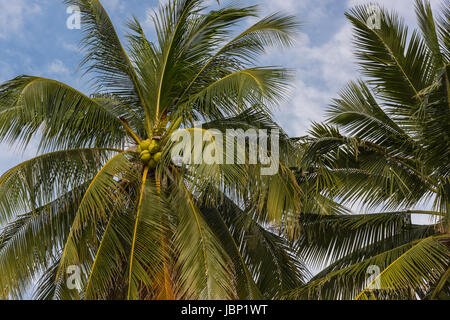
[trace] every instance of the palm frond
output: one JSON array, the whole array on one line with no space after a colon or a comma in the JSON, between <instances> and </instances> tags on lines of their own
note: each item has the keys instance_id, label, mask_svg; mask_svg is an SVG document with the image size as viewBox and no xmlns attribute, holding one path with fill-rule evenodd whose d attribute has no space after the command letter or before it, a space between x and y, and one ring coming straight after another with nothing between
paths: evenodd
<instances>
[{"instance_id":1,"label":"palm frond","mask_svg":"<svg viewBox=\"0 0 450 320\"><path fill-rule=\"evenodd\" d=\"M19 216L13 221L7 224L2 230L0 234L0 267L2 270L2 276L0 279L0 288L7 288L9 297L18 297L33 284L33 280L43 271L50 266L48 261L53 261L54 253L59 251L63 246L68 236L68 232L75 216L78 204L79 204L86 187L80 187L69 192L48 204L33 211ZM16 258L20 255L20 259Z\"/></svg>"},{"instance_id":2,"label":"palm frond","mask_svg":"<svg viewBox=\"0 0 450 320\"><path fill-rule=\"evenodd\" d=\"M18 214L22 214L28 211L32 211L51 202L63 194L68 192L74 188L82 185L92 179L105 162L111 153L116 153L121 150L107 149L100 148L98 149L75 149L55 152L41 155L24 162L9 170L0 178L0 221L4 223Z\"/></svg>"},{"instance_id":3,"label":"palm frond","mask_svg":"<svg viewBox=\"0 0 450 320\"><path fill-rule=\"evenodd\" d=\"M387 10L382 9L380 29L371 28L368 23L371 13L368 5L354 7L347 15L348 19L353 23L355 35L354 44L356 48L356 55L365 75L370 78L370 83L379 89L379 97L390 103L398 104L396 108L391 111L407 122L407 116L414 112L414 107L421 99L416 97L420 91L430 85L433 80L430 76L430 66L429 62L431 55L416 31L409 35L408 29L403 20L394 13L388 13Z\"/></svg>"},{"instance_id":4,"label":"palm frond","mask_svg":"<svg viewBox=\"0 0 450 320\"><path fill-rule=\"evenodd\" d=\"M178 180L177 184L170 200L172 206L176 204L176 210L178 217L178 225L174 237L174 249L178 255L177 265L179 270L178 284L179 288L179 295L188 299L232 299L236 297L235 288L232 281L233 275L232 264L228 255L225 250L204 219L203 216L187 188L182 180Z\"/></svg>"},{"instance_id":5,"label":"palm frond","mask_svg":"<svg viewBox=\"0 0 450 320\"><path fill-rule=\"evenodd\" d=\"M435 20L433 14L430 2L427 0L416 0L415 6L416 10L416 14L418 19L418 23L422 33L423 38L429 49L432 53L433 57L434 68L437 70L443 68L448 61L445 56L443 56L441 49L443 45L439 37L437 28Z\"/></svg>"},{"instance_id":6,"label":"palm frond","mask_svg":"<svg viewBox=\"0 0 450 320\"><path fill-rule=\"evenodd\" d=\"M125 101L130 106L135 109L141 106L145 106L146 102L142 94L141 81L137 75L133 65L121 43L112 23L106 11L98 0L64 0L67 5L74 5L80 8L82 17L81 22L84 35L81 45L86 54L81 64L92 77L96 86L95 91L102 93L113 93Z\"/></svg>"},{"instance_id":7,"label":"palm frond","mask_svg":"<svg viewBox=\"0 0 450 320\"><path fill-rule=\"evenodd\" d=\"M110 213L125 207L128 203L130 195L125 189L126 185L136 188L136 171L132 168L130 160L127 157L127 152L122 152L110 159L101 169L92 180L87 188L79 205L60 259L59 272L61 275L68 266L86 263L90 264L92 259L91 248L84 247L83 242L87 238L92 238L91 233L95 235L99 225L107 221ZM124 182L119 179L124 178Z\"/></svg>"},{"instance_id":8,"label":"palm frond","mask_svg":"<svg viewBox=\"0 0 450 320\"><path fill-rule=\"evenodd\" d=\"M0 86L0 141L12 143L20 143L24 149L34 136L40 140L40 150L55 150L94 147L122 148L126 137L121 121L101 105L74 89L62 83L56 81L37 77L21 76L6 82Z\"/></svg>"},{"instance_id":9,"label":"palm frond","mask_svg":"<svg viewBox=\"0 0 450 320\"><path fill-rule=\"evenodd\" d=\"M380 254L345 268L329 273L322 278L312 281L306 285L288 293L287 297L325 299L346 299L361 298L372 299L376 298L405 299L417 299L416 293L420 295L427 292L431 283L438 281L443 273L447 270L449 260L448 249L440 241L439 236L434 236L423 239L417 240L410 243L385 251ZM371 266L378 267L381 272L373 279L369 281L368 271ZM374 284L379 284L378 289Z\"/></svg>"}]
</instances>

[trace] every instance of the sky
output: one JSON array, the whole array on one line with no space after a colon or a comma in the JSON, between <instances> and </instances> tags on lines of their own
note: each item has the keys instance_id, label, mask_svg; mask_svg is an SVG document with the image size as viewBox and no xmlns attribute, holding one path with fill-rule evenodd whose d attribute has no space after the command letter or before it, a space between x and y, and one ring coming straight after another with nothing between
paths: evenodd
<instances>
[{"instance_id":1,"label":"sky","mask_svg":"<svg viewBox=\"0 0 450 320\"><path fill-rule=\"evenodd\" d=\"M279 11L296 15L303 25L295 46L289 49L272 48L261 61L261 65L279 65L295 69L296 73L295 85L290 96L275 113L275 117L290 136L301 136L306 134L311 122L324 120L324 111L330 102L348 82L358 78L358 71L353 59L351 37L351 26L343 14L354 5L369 2L365 0L233 0L234 3L245 5L260 5L262 16ZM69 14L62 0L0 0L0 83L22 74L52 78L68 84L85 93L90 93L86 80L77 69L82 55L78 47L81 36L80 30L69 30L66 25ZM121 36L126 32L126 20L134 15L143 23L148 34L152 35L152 27L149 15L158 5L158 0L101 0ZM23 152L18 150L18 146L0 145L0 173L27 159L36 155L35 143ZM370 0L372 2L397 11L411 27L415 27L414 0ZM430 0L436 11L441 4L440 0ZM212 6L217 6L217 1L209 0ZM232 1L221 1L222 6Z\"/></svg>"}]
</instances>

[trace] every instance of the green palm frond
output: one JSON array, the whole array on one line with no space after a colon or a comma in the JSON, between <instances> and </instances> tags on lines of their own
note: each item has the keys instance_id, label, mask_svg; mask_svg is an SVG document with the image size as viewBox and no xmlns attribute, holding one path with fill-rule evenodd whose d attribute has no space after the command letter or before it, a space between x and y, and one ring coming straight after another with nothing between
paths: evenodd
<instances>
[{"instance_id":1,"label":"green palm frond","mask_svg":"<svg viewBox=\"0 0 450 320\"><path fill-rule=\"evenodd\" d=\"M262 105L270 104L270 101L279 101L285 97L291 82L292 77L289 71L283 69L271 68L254 68L235 71L225 74L220 78L206 86L197 92L191 94L186 104L195 106L197 112L204 114L216 114L221 111L219 114L234 115L236 111L241 112L242 106L261 104L261 102L266 102ZM223 95L232 91L236 95ZM213 113L216 109L219 110Z\"/></svg>"},{"instance_id":2,"label":"green palm frond","mask_svg":"<svg viewBox=\"0 0 450 320\"><path fill-rule=\"evenodd\" d=\"M81 65L92 78L96 87L97 92L115 94L125 101L131 108L136 109L142 104L145 105L146 102L143 97L140 81L135 71L133 64L122 45L111 21L108 15L99 0L63 0L68 5L74 5L80 8L82 17L81 24L84 35L81 45L86 55L82 61Z\"/></svg>"},{"instance_id":3,"label":"green palm frond","mask_svg":"<svg viewBox=\"0 0 450 320\"><path fill-rule=\"evenodd\" d=\"M82 185L92 179L111 153L116 153L121 150L107 149L100 148L98 149L75 149L55 152L41 155L24 162L9 170L0 178L0 220L2 223L14 218L15 215L34 210L49 203L64 193L68 192L74 188Z\"/></svg>"},{"instance_id":4,"label":"green palm frond","mask_svg":"<svg viewBox=\"0 0 450 320\"><path fill-rule=\"evenodd\" d=\"M442 277L439 281L439 283L433 289L432 296L431 294L431 299L434 300L439 298L443 300L448 300L450 296L450 283L449 279L450 275L450 268L449 268Z\"/></svg>"},{"instance_id":5,"label":"green palm frond","mask_svg":"<svg viewBox=\"0 0 450 320\"><path fill-rule=\"evenodd\" d=\"M318 299L358 299L362 298L371 299L383 298L398 299L417 299L415 294L422 295L428 291L431 284L439 280L442 274L447 270L449 261L448 249L440 241L440 236L434 236L423 239L417 240L410 243L385 251L380 254L360 262L327 274L320 278L312 281L306 285L288 293L287 297ZM371 266L378 267L381 272L373 279L369 280L370 273L367 273Z\"/></svg>"},{"instance_id":6,"label":"green palm frond","mask_svg":"<svg viewBox=\"0 0 450 320\"><path fill-rule=\"evenodd\" d=\"M447 247L438 240L443 239L448 239L448 235L427 238L420 241L415 244L407 251L400 256L388 266L361 292L354 299L369 299L368 291L376 280L380 279L381 287L394 292L400 292L406 288L415 288L416 292L423 294L429 290L429 285L439 280L441 276L448 268L450 260L450 256Z\"/></svg>"},{"instance_id":7,"label":"green palm frond","mask_svg":"<svg viewBox=\"0 0 450 320\"><path fill-rule=\"evenodd\" d=\"M37 77L22 76L6 82L0 86L0 117L1 121L0 132L0 140L11 143L21 143L25 149L34 135L40 140L40 150L54 150L93 147L101 147L120 148L124 146L123 141L126 136L121 121L102 106L83 94L64 84L56 81Z\"/></svg>"},{"instance_id":8,"label":"green palm frond","mask_svg":"<svg viewBox=\"0 0 450 320\"><path fill-rule=\"evenodd\" d=\"M215 233L229 256L232 260L234 265L237 266L235 276L237 296L241 299L246 300L258 300L264 298L260 290L254 280L254 277L248 268L245 257L241 254L239 238L233 236L230 225L226 224L226 220L222 217L227 215L221 210L232 210L232 208L206 208L202 210L203 216L210 227Z\"/></svg>"},{"instance_id":9,"label":"green palm frond","mask_svg":"<svg viewBox=\"0 0 450 320\"><path fill-rule=\"evenodd\" d=\"M204 109L214 110L210 105L191 106L191 97L196 97L211 90L206 88L216 88L220 84L229 84L234 82L222 80L231 79L229 80L251 78L251 82L246 82L256 88L256 92L247 90L239 91L232 90L228 92L235 92L237 97L244 101L255 95L260 95L269 102L275 97L279 97L286 88L285 76L290 74L286 70L261 68L255 69L254 64L267 47L278 45L282 47L292 45L294 36L298 26L294 17L278 14L263 19L235 37L227 40L219 49L211 52L204 52L204 61L200 64L201 68L196 70L187 86L178 98L176 105L182 107L183 113L193 109L201 114L209 114ZM240 112L240 109L231 110L224 101L236 106L237 100L224 100L215 101L218 105L212 104L215 108L229 115L237 115L236 111ZM251 76L250 72L244 73L251 65L254 74L259 69L259 75L265 75L264 82ZM275 83L282 84L280 88L275 88ZM261 91L266 87L271 90ZM278 80L275 75L281 76Z\"/></svg>"},{"instance_id":10,"label":"green palm frond","mask_svg":"<svg viewBox=\"0 0 450 320\"><path fill-rule=\"evenodd\" d=\"M442 54L443 50L443 44L439 36L436 24L436 21L433 15L431 5L429 2L421 0L416 0L415 6L416 8L416 14L418 19L418 23L421 30L423 38L432 53L433 57L433 64L436 69L440 69L444 67L447 62L448 64L448 59Z\"/></svg>"},{"instance_id":11,"label":"green palm frond","mask_svg":"<svg viewBox=\"0 0 450 320\"><path fill-rule=\"evenodd\" d=\"M345 204L357 204L363 208L392 209L397 211L377 214L321 217L310 215L300 217L301 234L297 244L306 261L323 268L309 283L290 292L289 297L319 299L423 299L445 297L447 286L446 276L449 264L448 235L449 190L448 169L449 134L448 121L448 52L446 45L445 19L434 19L429 1L416 0L416 10L420 31L410 32L401 18L382 8L380 28L372 28L368 23L371 11L369 6L357 6L346 15L354 26L354 42L356 56L366 79L357 83L350 83L328 109L329 118L327 124L314 124L309 136L305 140L305 152L303 158L303 182L309 177L318 181L318 190ZM427 226L416 226L411 223L410 215L416 213L432 214L435 224ZM381 274L367 282L367 269L374 266L379 268ZM422 207L426 203L434 208L429 212L411 211L404 208ZM449 10L444 8L444 18Z\"/></svg>"},{"instance_id":12,"label":"green palm frond","mask_svg":"<svg viewBox=\"0 0 450 320\"><path fill-rule=\"evenodd\" d=\"M371 28L367 23L370 16L369 6L358 6L350 11L347 16L354 26L356 54L365 76L369 77L370 83L380 89L379 97L390 103L394 103L400 106L394 110L399 117L406 117L414 112L413 107L420 101L417 96L420 91L431 84L433 80L429 75L430 71L429 63L430 54L417 32L409 33L404 21L395 14L382 9L381 28L377 29Z\"/></svg>"},{"instance_id":13,"label":"green palm frond","mask_svg":"<svg viewBox=\"0 0 450 320\"><path fill-rule=\"evenodd\" d=\"M309 276L309 272L299 257L295 255L293 243L269 230L265 227L263 221L250 211L241 210L230 198L224 197L217 209L210 208L206 208L204 212L205 219L215 228L220 227L220 225L225 224L228 231L221 240L226 249L230 248L229 232L233 238L233 251L235 244L239 249L242 258L248 266L248 271L253 280L249 283L248 274L244 274L246 278L244 283L238 283L238 288L245 284L247 290L252 290L253 286L252 282L255 281L259 294L252 293L254 299L261 295L267 299L273 299L279 297L281 293L304 283L305 279ZM221 217L221 221L217 221L219 213ZM239 295L240 300L247 297ZM219 236L223 233L218 232ZM232 257L236 255L233 253Z\"/></svg>"},{"instance_id":14,"label":"green palm frond","mask_svg":"<svg viewBox=\"0 0 450 320\"><path fill-rule=\"evenodd\" d=\"M105 228L94 258L86 286L84 298L90 300L106 299L110 296L112 289L119 285L116 279L121 279L126 272L123 262L128 258L126 254L130 251L129 245L131 238L133 222L130 217L123 212L114 211L112 214Z\"/></svg>"},{"instance_id":15,"label":"green palm frond","mask_svg":"<svg viewBox=\"0 0 450 320\"><path fill-rule=\"evenodd\" d=\"M130 162L126 155L126 152L122 152L110 159L101 169L89 184L77 209L77 213L71 226L69 234L61 255L59 269L58 271L61 276L69 266L73 265L88 264L84 267L90 267L92 259L91 248L84 243L90 237L92 233L95 234L99 224L104 223L108 220L108 215L115 210L119 210L128 204L130 195L125 189L126 186L133 188L137 185L136 178L136 173L132 170ZM125 180L117 180L122 177Z\"/></svg>"},{"instance_id":16,"label":"green palm frond","mask_svg":"<svg viewBox=\"0 0 450 320\"><path fill-rule=\"evenodd\" d=\"M428 226L421 228L417 228L411 224L411 214L415 213L419 214L421 211L413 211L409 212L391 212L371 214L332 216L303 215L300 219L301 236L297 241L296 246L304 260L310 265L318 269L346 258L352 255L352 258L363 259L369 254L368 249L373 250L379 250L389 243L390 246L394 247L401 244L404 239L411 241L417 238L410 238L412 236L420 238L434 230L433 227ZM357 251L359 253L353 257L353 253ZM439 221L439 216L437 216L435 221Z\"/></svg>"},{"instance_id":17,"label":"green palm frond","mask_svg":"<svg viewBox=\"0 0 450 320\"><path fill-rule=\"evenodd\" d=\"M52 262L43 273L36 285L33 294L33 298L40 301L47 300L70 300L81 299L77 290L68 290L65 279L62 277L58 277L58 269L60 261L54 258Z\"/></svg>"},{"instance_id":18,"label":"green palm frond","mask_svg":"<svg viewBox=\"0 0 450 320\"><path fill-rule=\"evenodd\" d=\"M419 115L417 117L417 121L420 126L418 132L418 138L420 142L424 147L420 155L423 157L426 163L434 167L436 171L434 175L444 177L450 175L450 134L448 128L448 124L450 121L450 99L449 95L450 89L450 64L447 64L444 70L438 72L436 82L429 87L423 90L420 94L423 98L424 102L421 106Z\"/></svg>"},{"instance_id":19,"label":"green palm frond","mask_svg":"<svg viewBox=\"0 0 450 320\"><path fill-rule=\"evenodd\" d=\"M19 216L3 228L0 234L0 264L2 271L2 276L0 280L0 285L2 288L6 287L12 289L9 293L11 297L17 297L21 295L21 290L25 290L28 286L32 284L34 277L38 276L40 272L46 269L53 258L54 252L59 250L63 247L68 235L68 229L71 225L76 214L77 206L80 202L86 187L81 187L73 190L44 206L27 213ZM16 259L19 255L21 259Z\"/></svg>"},{"instance_id":20,"label":"green palm frond","mask_svg":"<svg viewBox=\"0 0 450 320\"><path fill-rule=\"evenodd\" d=\"M193 299L232 299L236 297L236 293L233 285L231 263L229 263L230 258L223 247L206 222L203 216L183 181L179 180L172 194L170 204L177 204L178 225L174 235L174 249L178 255L178 262L179 274L178 279L180 291L178 294L183 297Z\"/></svg>"},{"instance_id":21,"label":"green palm frond","mask_svg":"<svg viewBox=\"0 0 450 320\"><path fill-rule=\"evenodd\" d=\"M335 99L334 102L327 111L329 117L329 123L337 125L350 135L359 137L360 139L367 140L386 147L400 149L405 148L411 150L414 146L414 142L402 128L387 114L383 110L377 102L374 96L367 85L360 80L358 83L350 83L346 89L342 92L340 99Z\"/></svg>"},{"instance_id":22,"label":"green palm frond","mask_svg":"<svg viewBox=\"0 0 450 320\"><path fill-rule=\"evenodd\" d=\"M370 209L384 204L387 208L410 207L424 198L428 197L437 190L438 182L425 174L423 162L412 157L403 150L401 145L396 149L391 150L370 141L362 140L358 137L344 136L337 130L331 127L317 125L313 127L313 132L317 138L312 139L304 158L306 162L316 161L316 166L327 172L331 178L328 187L335 192L335 196L340 198L344 202L350 204L359 199L366 198L365 205ZM389 144L389 149L393 145Z\"/></svg>"},{"instance_id":23,"label":"green palm frond","mask_svg":"<svg viewBox=\"0 0 450 320\"><path fill-rule=\"evenodd\" d=\"M438 19L437 18L438 26L438 34L439 34L443 44L443 49L442 53L446 58L447 61L450 61L450 21L450 11L449 7L450 4L448 0L443 0L441 8L442 8L442 13Z\"/></svg>"}]
</instances>

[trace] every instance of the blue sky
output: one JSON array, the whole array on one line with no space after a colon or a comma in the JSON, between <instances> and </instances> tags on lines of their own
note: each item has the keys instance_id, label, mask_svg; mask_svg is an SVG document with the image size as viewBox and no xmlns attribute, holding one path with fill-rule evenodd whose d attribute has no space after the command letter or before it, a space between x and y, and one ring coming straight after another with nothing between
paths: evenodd
<instances>
[{"instance_id":1,"label":"blue sky","mask_svg":"<svg viewBox=\"0 0 450 320\"><path fill-rule=\"evenodd\" d=\"M276 118L291 136L305 135L311 121L321 121L325 117L323 112L329 102L347 82L358 77L352 54L351 35L351 28L344 16L345 11L356 4L369 2L365 0L234 0L235 3L246 5L261 4L261 14L264 15L278 11L282 11L297 15L303 26L295 48L280 51L277 47L273 49L261 60L264 65L281 65L298 70L295 87L289 100L281 105L276 114ZM68 15L61 0L0 0L0 83L21 74L49 77L66 83L88 94L90 92L85 79L80 79L81 73L76 70L82 56L77 47L80 37L80 30L70 30L65 26ZM150 35L152 28L148 16L158 4L158 0L102 0L120 34L124 33L126 20L134 13L145 26L146 30ZM23 153L19 152L7 145L0 145L0 172L3 172L19 162L36 155L36 149L32 146ZM411 26L415 25L413 0L376 0L372 1L397 10ZM440 0L431 0L433 5L437 10L440 5ZM209 0L215 6L217 2ZM225 4L231 1L220 1Z\"/></svg>"}]
</instances>

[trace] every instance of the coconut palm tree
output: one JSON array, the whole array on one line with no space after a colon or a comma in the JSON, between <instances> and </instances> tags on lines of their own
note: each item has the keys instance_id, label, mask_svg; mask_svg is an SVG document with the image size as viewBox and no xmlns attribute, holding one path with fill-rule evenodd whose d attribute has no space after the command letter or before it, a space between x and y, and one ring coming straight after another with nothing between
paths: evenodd
<instances>
[{"instance_id":1,"label":"coconut palm tree","mask_svg":"<svg viewBox=\"0 0 450 320\"><path fill-rule=\"evenodd\" d=\"M380 27L375 29L372 20L374 12L372 5L357 6L346 15L353 25L355 52L365 80L350 83L328 109L329 121L325 124L314 124L307 141L308 149L304 158L304 179L321 173L324 189L344 204L358 204L367 209L395 211L372 214L337 216L319 216L305 215L301 217L302 233L296 247L306 257L305 261L316 268L327 266L307 284L289 293L290 298L333 299L450 299L450 293L450 139L450 25L450 2L444 1L442 15L435 19L429 1L416 0L416 12L420 30L410 33L402 18L381 8ZM432 225L414 225L411 220L411 214L425 214L433 216ZM433 207L423 210L430 201Z\"/></svg>"},{"instance_id":2,"label":"coconut palm tree","mask_svg":"<svg viewBox=\"0 0 450 320\"><path fill-rule=\"evenodd\" d=\"M137 18L128 21L127 48L123 47L106 12L98 0L66 0L67 5L76 5L81 9L83 34L83 67L92 81L92 94L84 94L61 82L36 76L20 76L0 85L0 140L26 148L33 138L38 140L40 155L9 170L0 179L0 224L4 226L0 236L0 292L3 297L20 298L36 280L34 298L45 299L233 299L273 298L304 283L307 271L296 255L290 240L266 227L272 225L286 232L295 228L302 190L286 163L296 161L295 145L271 119L271 109L285 96L291 82L291 72L281 67L257 67L257 59L269 46L286 47L292 44L298 25L294 17L278 13L259 19L256 7L228 7L208 12L203 0L174 0L160 7L153 15L155 39L146 36ZM180 129L191 134L206 135L208 127L218 130L237 128L280 129L280 171L272 176L260 175L263 165L237 164L185 164L172 161L173 133ZM317 202L323 210L334 210L335 205L320 197ZM257 21L242 32L237 32L239 24L250 18Z\"/></svg>"}]
</instances>

